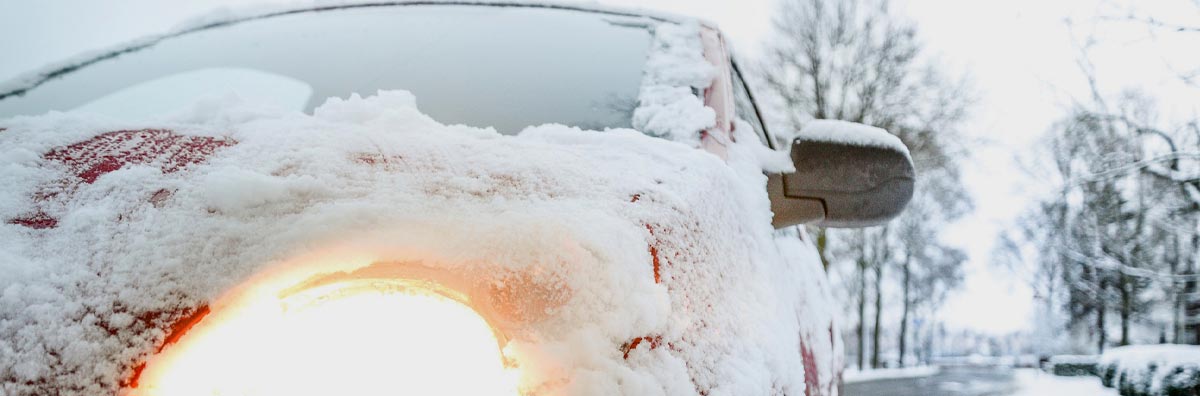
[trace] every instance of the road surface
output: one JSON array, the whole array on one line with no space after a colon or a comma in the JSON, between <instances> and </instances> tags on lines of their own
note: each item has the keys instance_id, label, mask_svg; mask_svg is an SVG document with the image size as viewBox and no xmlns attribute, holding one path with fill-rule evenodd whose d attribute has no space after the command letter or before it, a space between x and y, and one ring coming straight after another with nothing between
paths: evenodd
<instances>
[{"instance_id":1,"label":"road surface","mask_svg":"<svg viewBox=\"0 0 1200 396\"><path fill-rule=\"evenodd\" d=\"M845 384L844 389L846 396L995 396L1011 395L1019 389L1013 370L1005 367L977 366L944 366L937 374L927 377L899 379L887 379Z\"/></svg>"}]
</instances>

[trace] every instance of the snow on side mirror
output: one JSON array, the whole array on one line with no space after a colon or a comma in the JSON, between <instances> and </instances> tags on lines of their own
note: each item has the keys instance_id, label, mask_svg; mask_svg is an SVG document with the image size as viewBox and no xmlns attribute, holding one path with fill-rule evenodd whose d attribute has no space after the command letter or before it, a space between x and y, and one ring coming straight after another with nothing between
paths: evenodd
<instances>
[{"instance_id":1,"label":"snow on side mirror","mask_svg":"<svg viewBox=\"0 0 1200 396\"><path fill-rule=\"evenodd\" d=\"M796 169L796 173L768 175L768 192L774 214L773 225L777 228L808 223L820 226L844 228L865 227L885 223L901 213L913 195L915 178L914 166L907 148L898 138L881 129L851 122L828 120L817 120L806 125L792 143L790 154Z\"/></svg>"}]
</instances>

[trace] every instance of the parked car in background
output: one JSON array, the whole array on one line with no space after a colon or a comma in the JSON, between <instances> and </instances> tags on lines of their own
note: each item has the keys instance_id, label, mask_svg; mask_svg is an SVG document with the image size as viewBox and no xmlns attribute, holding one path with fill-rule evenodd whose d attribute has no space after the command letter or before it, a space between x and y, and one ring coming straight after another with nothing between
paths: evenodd
<instances>
[{"instance_id":1,"label":"parked car in background","mask_svg":"<svg viewBox=\"0 0 1200 396\"><path fill-rule=\"evenodd\" d=\"M287 9L226 17L53 67L0 86L0 184L13 186L0 196L0 273L13 274L0 280L0 394L69 394L354 393L579 394L838 394L843 355L825 275L801 223L847 228L878 224L896 216L911 198L914 174L905 146L882 130L833 121L813 122L783 151L777 144L718 28L690 18L596 7L495 2L389 2Z\"/></svg>"}]
</instances>

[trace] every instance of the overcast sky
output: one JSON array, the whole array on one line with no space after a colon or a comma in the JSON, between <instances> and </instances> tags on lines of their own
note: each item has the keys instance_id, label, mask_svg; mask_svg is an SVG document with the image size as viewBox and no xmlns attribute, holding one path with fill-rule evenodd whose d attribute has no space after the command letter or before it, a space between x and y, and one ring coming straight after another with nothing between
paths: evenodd
<instances>
[{"instance_id":1,"label":"overcast sky","mask_svg":"<svg viewBox=\"0 0 1200 396\"><path fill-rule=\"evenodd\" d=\"M977 210L948 233L951 239L969 248L971 259L966 282L959 296L943 311L944 319L955 325L1000 332L1019 330L1028 325L1033 296L1020 271L1014 274L1003 267L988 264L997 233L1029 206L1031 195L1045 192L1049 187L1035 170L1020 166L1017 159L1038 148L1038 139L1076 98L1086 98L1087 85L1076 64L1080 54L1077 43L1091 35L1101 43L1090 52L1108 93L1137 86L1163 101L1164 117L1174 117L1170 112L1195 114L1200 98L1174 78L1175 74L1164 60L1167 55L1196 67L1200 65L1196 49L1200 41L1173 41L1163 37L1152 39L1142 26L1109 22L1097 23L1095 16L1124 16L1133 1L1095 0L1046 1L1036 0L980 1L902 0L903 9L918 22L922 38L950 64L971 74L981 97L969 127L986 143L979 146L963 177L976 198ZM1197 8L1186 0L1162 0L1154 2L1136 2L1139 9L1161 15L1188 15L1195 21Z\"/></svg>"},{"instance_id":2,"label":"overcast sky","mask_svg":"<svg viewBox=\"0 0 1200 396\"><path fill-rule=\"evenodd\" d=\"M966 248L970 254L966 283L942 314L952 326L1002 333L1019 330L1027 325L1033 298L1020 273L988 264L996 234L1027 206L1030 195L1047 189L1041 179L1019 168L1016 157L1028 151L1074 96L1081 97L1085 87L1075 63L1078 54L1071 38L1091 32L1108 42L1095 53L1103 78L1113 83L1112 90L1125 85L1137 85L1170 102L1169 111L1196 112L1197 97L1170 82L1171 71L1163 61L1163 54L1200 57L1196 44L1150 39L1144 29L1106 24L1098 28L1091 23L1095 15L1120 15L1131 1L1103 0L896 0L898 8L916 21L928 51L944 60L952 72L968 73L974 81L979 101L969 127L973 139L983 141L965 168L965 180L975 196L977 211L950 229L951 241ZM224 6L240 6L249 1L221 0L168 1L131 0L118 3L83 0L57 0L35 1L0 0L0 73L0 80L86 50L99 49L146 34L164 31L193 16ZM743 57L754 57L768 31L773 0L714 1L710 0L612 0L603 2L663 9L703 17L720 23ZM1138 8L1155 7L1171 12L1196 12L1185 0L1164 0L1139 4ZM1069 29L1066 20L1077 21Z\"/></svg>"}]
</instances>

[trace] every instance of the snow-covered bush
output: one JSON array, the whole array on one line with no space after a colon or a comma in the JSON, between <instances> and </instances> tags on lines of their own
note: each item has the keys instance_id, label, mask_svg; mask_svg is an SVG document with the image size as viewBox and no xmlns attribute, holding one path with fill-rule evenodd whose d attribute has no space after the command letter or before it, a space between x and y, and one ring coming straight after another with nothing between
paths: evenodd
<instances>
[{"instance_id":1,"label":"snow-covered bush","mask_svg":"<svg viewBox=\"0 0 1200 396\"><path fill-rule=\"evenodd\" d=\"M1097 373L1105 386L1117 388L1121 395L1130 396L1200 395L1200 346L1178 345L1145 345L1120 347L1109 350L1101 356L1097 364Z\"/></svg>"},{"instance_id":2,"label":"snow-covered bush","mask_svg":"<svg viewBox=\"0 0 1200 396\"><path fill-rule=\"evenodd\" d=\"M1097 363L1097 374L1100 378L1103 385L1107 387L1114 387L1117 368L1115 364L1103 364Z\"/></svg>"},{"instance_id":3,"label":"snow-covered bush","mask_svg":"<svg viewBox=\"0 0 1200 396\"><path fill-rule=\"evenodd\" d=\"M1200 396L1200 364L1192 363L1178 366L1165 373L1162 380L1162 394L1168 396Z\"/></svg>"},{"instance_id":4,"label":"snow-covered bush","mask_svg":"<svg viewBox=\"0 0 1200 396\"><path fill-rule=\"evenodd\" d=\"M1097 362L1099 357L1095 355L1059 355L1050 357L1046 369L1052 373L1059 376L1076 376L1097 375Z\"/></svg>"}]
</instances>

